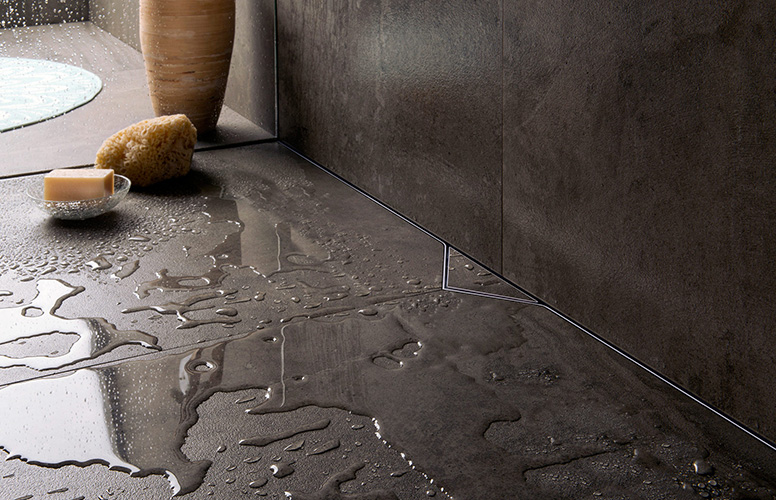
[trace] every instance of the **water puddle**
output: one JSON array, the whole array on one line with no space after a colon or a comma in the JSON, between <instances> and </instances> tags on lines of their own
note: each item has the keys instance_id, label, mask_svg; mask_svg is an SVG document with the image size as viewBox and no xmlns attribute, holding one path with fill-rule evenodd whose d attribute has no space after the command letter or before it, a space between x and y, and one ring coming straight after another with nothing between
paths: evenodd
<instances>
[{"instance_id":1,"label":"water puddle","mask_svg":"<svg viewBox=\"0 0 776 500\"><path fill-rule=\"evenodd\" d=\"M174 315L180 322L177 329L190 329L206 324L213 324L232 325L240 322L237 310L232 308L220 308L211 304L201 305L203 303L231 296L238 292L234 290L215 290L210 292L191 296L180 302L170 302L159 305L149 305L123 309L122 313L128 314L146 311L152 311L162 315ZM198 311L210 311L214 308L216 316L204 319L193 318L186 315Z\"/></svg>"},{"instance_id":2,"label":"water puddle","mask_svg":"<svg viewBox=\"0 0 776 500\"><path fill-rule=\"evenodd\" d=\"M255 207L245 198L230 199L221 196L205 196L207 212L203 212L208 221L201 230L210 240L217 239L212 247L196 252L190 245L183 246L187 255L195 253L211 265L200 274L175 273L166 268L155 272L157 278L139 283L135 290L136 297L145 301L155 292L191 293L187 297L166 302L125 308L124 313L133 313L150 310L163 315L175 315L181 323L176 328L185 329L215 323L229 326L240 322L238 308L224 308L222 304L211 307L202 304L209 299L208 293L224 294L217 290L229 278L234 278L243 270L248 270L266 279L283 296L286 291L293 293L297 286L295 282L287 283L284 275L296 272L330 275L332 271L325 264L332 259L327 249L304 235L291 224ZM277 312L286 309L285 300L302 308L308 306L311 299L318 302L343 300L348 294L340 290L327 294L333 287L328 285L314 300L309 293L302 298L296 295L274 300ZM112 276L116 279L122 279L134 273L140 265L136 261L125 265ZM250 302L252 297L238 297L235 292L224 297L236 304ZM211 318L193 317L192 312L213 309ZM254 301L262 301L268 292L260 290L254 293Z\"/></svg>"},{"instance_id":3,"label":"water puddle","mask_svg":"<svg viewBox=\"0 0 776 500\"><path fill-rule=\"evenodd\" d=\"M430 464L440 452L453 457L454 475L489 474L501 478L499 471L512 471L515 465L503 463L502 453L483 438L483 432L492 420L520 414L514 408L505 406L491 394L475 387L474 380L458 372L443 356L428 355L429 344L419 339L429 335L388 315L378 319L349 318L337 323L308 322L287 325L274 334L263 329L245 337L182 353L143 360L132 360L114 366L82 369L63 376L25 381L0 389L0 446L15 458L46 466L101 464L136 475L166 474L176 495L198 490L212 462L205 460L190 461L181 451L186 435L199 418L197 407L217 392L258 391L237 401L253 419L310 406L342 409L358 415L375 416L380 420L380 438ZM320 419L283 432L242 437L239 448L260 448L327 429L330 419ZM319 460L342 447L340 438L332 436L308 447L302 459ZM386 370L371 361L377 356L388 356L405 361L400 369ZM275 478L293 474L293 460L273 462ZM312 496L299 493L293 498L318 498L340 481L340 477ZM346 432L355 432L348 424Z\"/></svg>"},{"instance_id":4,"label":"water puddle","mask_svg":"<svg viewBox=\"0 0 776 500\"><path fill-rule=\"evenodd\" d=\"M135 292L138 298L146 298L154 291L193 291L218 286L227 274L229 267L249 267L258 274L267 278L276 274L303 270L330 273L321 265L330 260L330 255L324 248L307 238L288 222L277 220L275 216L257 209L245 198L207 198L210 212L206 213L211 219L207 226L211 228L225 224L230 228L237 228L224 236L222 241L204 253L212 262L212 267L200 275L171 275L167 269L159 270L156 279L139 285Z\"/></svg>"},{"instance_id":5,"label":"water puddle","mask_svg":"<svg viewBox=\"0 0 776 500\"><path fill-rule=\"evenodd\" d=\"M157 338L139 331L122 331L100 318L64 318L55 313L65 300L82 292L84 287L73 287L60 280L44 279L37 282L37 295L31 302L14 307L0 308L0 367L25 366L38 370L55 369L87 359L92 359L123 345L133 344L157 350ZM27 349L24 355L11 355L11 351L17 350L20 342L30 339L40 340L44 335L48 340L39 347L48 351L45 355L35 355ZM77 336L74 342L72 336Z\"/></svg>"},{"instance_id":6,"label":"water puddle","mask_svg":"<svg viewBox=\"0 0 776 500\"><path fill-rule=\"evenodd\" d=\"M111 268L113 264L108 261L105 255L100 255L91 261L87 261L86 265L93 270L105 270Z\"/></svg>"},{"instance_id":7,"label":"water puddle","mask_svg":"<svg viewBox=\"0 0 776 500\"><path fill-rule=\"evenodd\" d=\"M140 265L139 260L135 260L121 266L112 276L114 279L121 280L127 278L133 274L139 269Z\"/></svg>"},{"instance_id":8,"label":"water puddle","mask_svg":"<svg viewBox=\"0 0 776 500\"><path fill-rule=\"evenodd\" d=\"M307 456L318 455L329 452L335 450L340 447L340 440L335 438L334 440L330 440L314 448L310 451L306 453Z\"/></svg>"},{"instance_id":9,"label":"water puddle","mask_svg":"<svg viewBox=\"0 0 776 500\"><path fill-rule=\"evenodd\" d=\"M393 492L380 489L361 494L352 494L345 497L341 493L341 484L356 480L358 472L365 468L365 464L356 464L334 475L325 482L321 489L313 493L307 493L296 491L292 491L286 492L287 498L291 500L325 500L341 498L346 498L349 500L398 500L398 496Z\"/></svg>"}]
</instances>

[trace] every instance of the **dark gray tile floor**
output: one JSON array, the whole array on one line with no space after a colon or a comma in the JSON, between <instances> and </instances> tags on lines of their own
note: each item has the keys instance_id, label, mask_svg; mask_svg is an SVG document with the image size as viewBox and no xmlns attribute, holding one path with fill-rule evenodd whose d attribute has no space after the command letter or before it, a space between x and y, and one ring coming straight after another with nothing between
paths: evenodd
<instances>
[{"instance_id":1,"label":"dark gray tile floor","mask_svg":"<svg viewBox=\"0 0 776 500\"><path fill-rule=\"evenodd\" d=\"M192 174L181 180L132 193L109 214L83 222L56 221L36 211L23 195L27 186L42 182L39 174L0 180L0 207L5 213L0 241L0 399L0 497L6 499L159 499L177 492L189 498L416 499L433 497L463 499L609 499L774 498L776 471L773 450L623 358L510 284L275 142L195 153Z\"/></svg>"}]
</instances>

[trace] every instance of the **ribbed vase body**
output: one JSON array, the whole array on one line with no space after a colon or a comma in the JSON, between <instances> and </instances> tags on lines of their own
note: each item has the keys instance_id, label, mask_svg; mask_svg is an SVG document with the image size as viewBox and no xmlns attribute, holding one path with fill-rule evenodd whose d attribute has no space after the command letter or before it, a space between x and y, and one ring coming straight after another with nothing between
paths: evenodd
<instances>
[{"instance_id":1,"label":"ribbed vase body","mask_svg":"<svg viewBox=\"0 0 776 500\"><path fill-rule=\"evenodd\" d=\"M157 116L177 114L186 114L201 134L215 129L223 104L233 46L235 26L235 0L140 0L140 38L153 109Z\"/></svg>"}]
</instances>

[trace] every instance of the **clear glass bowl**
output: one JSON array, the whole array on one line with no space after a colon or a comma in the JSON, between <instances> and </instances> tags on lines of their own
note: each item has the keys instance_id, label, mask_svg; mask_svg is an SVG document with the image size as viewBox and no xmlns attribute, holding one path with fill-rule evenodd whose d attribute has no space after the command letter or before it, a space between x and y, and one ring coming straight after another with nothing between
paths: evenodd
<instances>
[{"instance_id":1,"label":"clear glass bowl","mask_svg":"<svg viewBox=\"0 0 776 500\"><path fill-rule=\"evenodd\" d=\"M38 208L55 218L66 220L82 220L92 218L105 213L117 206L126 196L132 183L126 176L114 175L114 194L105 197L85 200L71 201L55 201L45 200L43 196L43 184L41 183L28 189L26 194L35 204Z\"/></svg>"}]
</instances>

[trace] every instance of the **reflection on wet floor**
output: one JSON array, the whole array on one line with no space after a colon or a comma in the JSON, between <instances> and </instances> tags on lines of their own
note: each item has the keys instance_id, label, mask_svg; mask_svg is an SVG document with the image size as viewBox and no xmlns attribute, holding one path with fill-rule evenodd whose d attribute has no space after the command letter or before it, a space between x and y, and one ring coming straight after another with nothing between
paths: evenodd
<instances>
[{"instance_id":1,"label":"reflection on wet floor","mask_svg":"<svg viewBox=\"0 0 776 500\"><path fill-rule=\"evenodd\" d=\"M83 291L83 287L72 287L60 280L42 279L37 282L38 295L29 303L17 306L0 309L0 323L2 327L0 334L0 368L15 366L25 366L38 370L46 370L66 366L83 360L96 358L122 345L134 344L153 349L158 348L156 337L139 331L119 331L102 318L82 318L70 319L61 317L55 314L64 300ZM21 348L33 339L40 341L42 336L47 336L49 341L36 346L45 350L45 354L35 355L37 349ZM78 337L72 342L62 336L73 336Z\"/></svg>"},{"instance_id":2,"label":"reflection on wet floor","mask_svg":"<svg viewBox=\"0 0 776 500\"><path fill-rule=\"evenodd\" d=\"M773 468L748 454L749 442L679 395L643 373L514 287L275 144L196 154L194 174L174 186L135 192L113 213L87 223L56 223L39 216L21 216L20 187L39 178L10 179L0 183L0 196L9 215L7 231L18 239L0 247L0 351L1 359L0 446L11 460L0 463L0 490L10 498L65 493L71 498L161 498L174 494L195 498L239 498L246 495L296 499L547 498L773 498Z\"/></svg>"}]
</instances>

